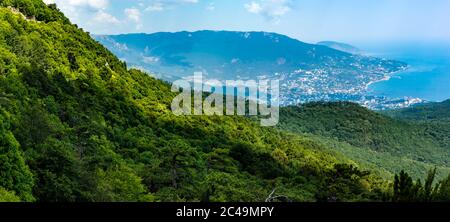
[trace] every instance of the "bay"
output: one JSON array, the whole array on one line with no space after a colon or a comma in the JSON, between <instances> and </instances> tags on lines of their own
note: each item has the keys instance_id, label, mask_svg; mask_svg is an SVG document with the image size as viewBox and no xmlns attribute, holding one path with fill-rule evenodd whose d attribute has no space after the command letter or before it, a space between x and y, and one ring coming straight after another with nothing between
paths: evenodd
<instances>
[{"instance_id":1,"label":"bay","mask_svg":"<svg viewBox=\"0 0 450 222\"><path fill-rule=\"evenodd\" d=\"M407 97L420 98L429 101L434 101L438 102L450 99L450 43L431 43L389 43L374 45L367 45L363 48L369 55L402 61L408 63L409 67L407 70L393 74L389 80L372 84L369 88L370 95L384 96L392 98L402 98Z\"/></svg>"}]
</instances>

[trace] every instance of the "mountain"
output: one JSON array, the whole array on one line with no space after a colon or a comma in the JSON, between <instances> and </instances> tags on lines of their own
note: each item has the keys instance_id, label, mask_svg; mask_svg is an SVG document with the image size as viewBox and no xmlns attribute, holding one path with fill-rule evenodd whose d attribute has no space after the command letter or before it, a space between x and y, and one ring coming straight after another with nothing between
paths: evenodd
<instances>
[{"instance_id":1,"label":"mountain","mask_svg":"<svg viewBox=\"0 0 450 222\"><path fill-rule=\"evenodd\" d=\"M170 104L176 94L171 92L171 86L136 69L130 69L102 45L92 39L90 35L69 22L55 5L45 5L41 0L1 0L0 9L0 201L78 202L193 201L263 201L275 190L277 196L284 196L274 201L339 201L380 200L388 190L384 181L362 168L354 161L305 136L290 134L276 129L260 127L256 122L248 118L236 116L175 116L170 109ZM319 48L332 54L350 56L325 48Z\"/></svg>"},{"instance_id":2,"label":"mountain","mask_svg":"<svg viewBox=\"0 0 450 222\"><path fill-rule=\"evenodd\" d=\"M299 106L286 107L281 110L279 128L288 131L305 135L314 135L327 139L341 150L347 156L365 163L375 165L379 168L391 172L407 169L417 178L423 178L429 169L435 166L440 167L442 172L450 172L450 164L448 160L450 156L450 125L448 121L438 123L430 121L408 121L403 118L392 118L380 113L374 112L353 103L339 102L337 103L312 103ZM428 105L427 113L445 113L444 108L448 103ZM426 109L421 106L404 110L398 113L415 113L409 110ZM338 143L347 143L348 148Z\"/></svg>"},{"instance_id":3,"label":"mountain","mask_svg":"<svg viewBox=\"0 0 450 222\"><path fill-rule=\"evenodd\" d=\"M404 69L407 65L401 62L347 53L330 48L326 46L305 43L300 41L280 34L263 32L202 31L194 32L113 35L109 36L102 35L93 37L104 45L120 58L132 66L153 73L156 77L171 81L192 76L194 72L203 72L207 79L231 80L264 79L279 79L281 84L281 104L286 105L292 105L311 101L324 100L331 101L350 100L364 104L365 100L373 101L373 98L364 97L369 83L385 79L388 74Z\"/></svg>"},{"instance_id":4,"label":"mountain","mask_svg":"<svg viewBox=\"0 0 450 222\"><path fill-rule=\"evenodd\" d=\"M437 102L422 104L408 108L403 109L393 110L383 112L383 114L390 116L393 118L408 122L411 124L415 125L422 130L424 134L432 138L437 142L443 147L450 148L450 100L442 102Z\"/></svg>"},{"instance_id":5,"label":"mountain","mask_svg":"<svg viewBox=\"0 0 450 222\"><path fill-rule=\"evenodd\" d=\"M141 66L153 72L162 73L166 67L170 73L176 73L178 78L192 75L193 71L204 70L211 78L226 79L234 79L238 77L255 79L257 76L272 75L277 72L292 72L299 69L311 69L336 60L352 60L351 55L335 50L326 47L308 44L276 33L254 32L203 31L196 32L159 33L151 34L132 34L112 36L93 36L130 64ZM349 66L348 62L336 65L342 67ZM179 68L182 72L174 72L174 68Z\"/></svg>"},{"instance_id":6,"label":"mountain","mask_svg":"<svg viewBox=\"0 0 450 222\"><path fill-rule=\"evenodd\" d=\"M318 42L317 45L321 45L324 46L337 50L345 52L352 54L362 54L362 51L358 48L354 46L344 43L337 42L331 41L321 41L323 42Z\"/></svg>"},{"instance_id":7,"label":"mountain","mask_svg":"<svg viewBox=\"0 0 450 222\"><path fill-rule=\"evenodd\" d=\"M438 103L435 102L423 104L408 108L395 110L386 111L385 114L394 117L392 118L397 118L407 120L412 120L435 121L446 121L450 120L450 100Z\"/></svg>"}]
</instances>

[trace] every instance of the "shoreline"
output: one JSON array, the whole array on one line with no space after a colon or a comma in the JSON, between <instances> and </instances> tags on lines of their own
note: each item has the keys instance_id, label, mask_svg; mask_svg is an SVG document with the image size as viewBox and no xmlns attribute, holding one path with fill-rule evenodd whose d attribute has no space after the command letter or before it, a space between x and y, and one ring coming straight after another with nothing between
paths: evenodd
<instances>
[{"instance_id":1,"label":"shoreline","mask_svg":"<svg viewBox=\"0 0 450 222\"><path fill-rule=\"evenodd\" d=\"M382 79L378 80L370 81L370 82L366 84L365 89L365 91L369 91L370 86L377 83L381 82L388 81L392 78L391 74L386 74Z\"/></svg>"},{"instance_id":2,"label":"shoreline","mask_svg":"<svg viewBox=\"0 0 450 222\"><path fill-rule=\"evenodd\" d=\"M385 74L383 78L379 80L370 81L370 82L366 84L365 91L368 92L371 85L382 82L391 80L393 77L395 75L399 73L404 72L410 69L411 67L409 64L408 66L404 68L404 69L389 73Z\"/></svg>"}]
</instances>

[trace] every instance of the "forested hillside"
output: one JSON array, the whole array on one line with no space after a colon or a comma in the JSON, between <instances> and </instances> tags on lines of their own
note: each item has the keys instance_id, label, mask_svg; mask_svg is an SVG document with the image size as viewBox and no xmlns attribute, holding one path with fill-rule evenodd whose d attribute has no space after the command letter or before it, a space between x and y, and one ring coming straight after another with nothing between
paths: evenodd
<instances>
[{"instance_id":1,"label":"forested hillside","mask_svg":"<svg viewBox=\"0 0 450 222\"><path fill-rule=\"evenodd\" d=\"M39 201L44 202L69 201L264 201L274 189L286 201L333 201L378 200L384 183L369 173L349 165L352 161L307 138L284 133L274 129L262 128L249 119L238 117L177 117L172 114L169 107L174 94L170 92L170 86L137 70L128 70L126 65L90 37L87 33L73 25L53 5L47 6L39 0L2 0L0 11L0 201Z\"/></svg>"},{"instance_id":2,"label":"forested hillside","mask_svg":"<svg viewBox=\"0 0 450 222\"><path fill-rule=\"evenodd\" d=\"M437 120L450 120L450 100L448 100L440 103L431 103L423 104L408 108L397 110L392 110L384 112L385 114L395 118L407 120L430 120L428 121Z\"/></svg>"},{"instance_id":3,"label":"forested hillside","mask_svg":"<svg viewBox=\"0 0 450 222\"><path fill-rule=\"evenodd\" d=\"M450 172L450 165L448 161L450 156L449 129L450 124L445 125L444 122L405 121L404 119L396 119L371 111L356 104L344 102L338 103L313 103L300 106L289 107L282 109L280 128L292 132L304 134L312 134L329 139L327 143L348 143L338 147L345 155L357 160L373 164L377 167L392 172L398 172L403 169L410 171L414 177L419 178L424 177L429 169L435 166L440 167L442 172ZM432 112L429 108L429 113L443 112L438 110ZM403 112L413 112L407 110Z\"/></svg>"},{"instance_id":4,"label":"forested hillside","mask_svg":"<svg viewBox=\"0 0 450 222\"><path fill-rule=\"evenodd\" d=\"M86 33L73 24L53 5L45 5L41 0L0 0L0 201L16 202L23 201L52 202L171 201L265 201L272 192L280 198L271 201L441 201L450 199L450 177L436 183L437 171L429 171L424 183L416 181L405 172L390 178L395 172L416 170L419 164L421 173L438 165L438 171L446 170L448 157L444 151L446 140L436 142L431 135L419 130L415 124L392 119L349 103L321 104L309 104L302 108L290 107L283 111L281 130L261 127L253 119L241 117L174 116L169 107L175 94L170 91L170 85L137 70L131 69ZM381 179L379 170L385 172L390 180Z\"/></svg>"},{"instance_id":5,"label":"forested hillside","mask_svg":"<svg viewBox=\"0 0 450 222\"><path fill-rule=\"evenodd\" d=\"M398 120L406 121L420 130L420 132L428 138L430 138L443 147L447 150L450 150L450 100L438 103L429 103L416 106L409 108L397 110L393 110L384 112L382 113Z\"/></svg>"}]
</instances>

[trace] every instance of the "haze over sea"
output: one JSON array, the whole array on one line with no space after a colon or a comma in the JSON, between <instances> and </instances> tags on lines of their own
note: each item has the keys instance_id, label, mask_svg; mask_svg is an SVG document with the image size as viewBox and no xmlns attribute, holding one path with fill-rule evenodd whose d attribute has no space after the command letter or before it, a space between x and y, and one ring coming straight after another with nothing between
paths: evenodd
<instances>
[{"instance_id":1,"label":"haze over sea","mask_svg":"<svg viewBox=\"0 0 450 222\"><path fill-rule=\"evenodd\" d=\"M391 80L376 83L370 86L370 93L374 95L380 95L395 98L411 97L424 99L428 101L442 101L450 99L450 43L390 43L386 44L372 44L360 45L362 49L370 55L380 57L402 61L407 63L410 67L405 71L393 74Z\"/></svg>"}]
</instances>

